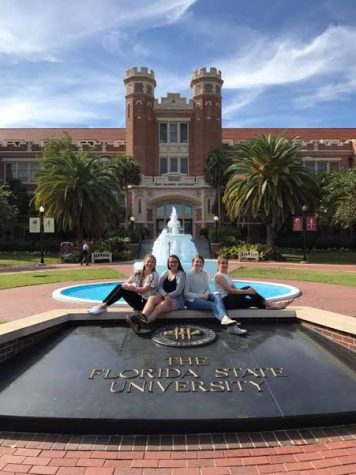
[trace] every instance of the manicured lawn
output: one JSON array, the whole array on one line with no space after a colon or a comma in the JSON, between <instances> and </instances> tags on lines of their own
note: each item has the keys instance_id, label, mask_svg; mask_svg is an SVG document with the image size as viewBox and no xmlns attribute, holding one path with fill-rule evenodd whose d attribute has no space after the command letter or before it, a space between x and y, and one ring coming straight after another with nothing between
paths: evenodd
<instances>
[{"instance_id":1,"label":"manicured lawn","mask_svg":"<svg viewBox=\"0 0 356 475\"><path fill-rule=\"evenodd\" d=\"M0 269L4 267L13 267L22 266L20 267L27 266L32 267L37 265L40 261L40 257L39 253L22 253L4 253L0 254ZM53 256L45 255L45 263L49 265L58 263L58 256Z\"/></svg>"},{"instance_id":2,"label":"manicured lawn","mask_svg":"<svg viewBox=\"0 0 356 475\"><path fill-rule=\"evenodd\" d=\"M11 274L0 274L0 290L9 288L44 284L60 282L65 282L85 280L119 279L124 277L122 274L113 269L108 268L96 269L91 269L81 268L83 269L71 270L56 270L50 271L45 269L32 272L19 272Z\"/></svg>"},{"instance_id":3,"label":"manicured lawn","mask_svg":"<svg viewBox=\"0 0 356 475\"><path fill-rule=\"evenodd\" d=\"M270 268L266 267L262 268L254 267L243 267L243 263L241 263L241 268L237 269L231 273L234 278L240 279L249 278L279 280L287 280L306 281L336 284L348 286L356 286L356 272L343 272L319 271L308 269L304 269Z\"/></svg>"},{"instance_id":4,"label":"manicured lawn","mask_svg":"<svg viewBox=\"0 0 356 475\"><path fill-rule=\"evenodd\" d=\"M326 251L312 251L309 253L307 253L307 258L308 262L312 263L335 264L352 264L356 265L356 251L334 251L328 250ZM300 250L283 252L282 249L282 254L285 258L287 262L300 262L303 258L303 251Z\"/></svg>"}]
</instances>

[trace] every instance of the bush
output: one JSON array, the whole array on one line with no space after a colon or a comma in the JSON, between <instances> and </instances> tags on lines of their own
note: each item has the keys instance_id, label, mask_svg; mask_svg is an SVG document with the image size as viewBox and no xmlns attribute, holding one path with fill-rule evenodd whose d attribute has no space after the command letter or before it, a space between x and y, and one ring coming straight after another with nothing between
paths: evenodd
<instances>
[{"instance_id":1,"label":"bush","mask_svg":"<svg viewBox=\"0 0 356 475\"><path fill-rule=\"evenodd\" d=\"M113 260L128 260L130 257L130 251L128 245L131 241L129 237L121 237L115 236L117 237L112 237L108 239L97 241L93 244L91 251L108 251L112 253Z\"/></svg>"},{"instance_id":2,"label":"bush","mask_svg":"<svg viewBox=\"0 0 356 475\"><path fill-rule=\"evenodd\" d=\"M210 228L209 233L209 237L211 242L218 242L225 246L231 246L240 244L241 235L240 230L232 226L223 225L217 228L217 234L215 229Z\"/></svg>"},{"instance_id":3,"label":"bush","mask_svg":"<svg viewBox=\"0 0 356 475\"><path fill-rule=\"evenodd\" d=\"M261 261L268 260L274 260L279 261L284 260L283 256L278 248L269 248L265 245L259 244L252 244L240 243L239 245L231 246L225 246L220 248L217 255L225 255L229 258L234 259L238 259L240 251L259 251L259 257Z\"/></svg>"}]
</instances>

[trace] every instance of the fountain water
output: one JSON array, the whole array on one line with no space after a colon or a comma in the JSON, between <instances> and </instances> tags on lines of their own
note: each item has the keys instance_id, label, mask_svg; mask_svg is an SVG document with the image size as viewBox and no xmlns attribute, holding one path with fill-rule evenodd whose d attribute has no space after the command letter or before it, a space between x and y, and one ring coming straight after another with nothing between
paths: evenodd
<instances>
[{"instance_id":1,"label":"fountain water","mask_svg":"<svg viewBox=\"0 0 356 475\"><path fill-rule=\"evenodd\" d=\"M167 226L161 233L155 241L152 250L152 254L156 257L158 266L166 266L167 261L169 254L176 254L180 259L182 263L190 264L193 256L197 254L197 249L190 234L185 234L181 232L181 226L177 216L176 209L173 207L169 222L168 221Z\"/></svg>"}]
</instances>

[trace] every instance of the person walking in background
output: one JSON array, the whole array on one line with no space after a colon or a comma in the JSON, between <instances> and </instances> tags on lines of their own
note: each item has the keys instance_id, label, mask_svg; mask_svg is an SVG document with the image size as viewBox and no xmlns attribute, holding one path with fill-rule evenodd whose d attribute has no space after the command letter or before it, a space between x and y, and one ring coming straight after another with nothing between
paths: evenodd
<instances>
[{"instance_id":1,"label":"person walking in background","mask_svg":"<svg viewBox=\"0 0 356 475\"><path fill-rule=\"evenodd\" d=\"M85 263L87 267L89 264L89 245L87 241L84 241L83 244L82 249L82 253L81 266Z\"/></svg>"},{"instance_id":2,"label":"person walking in background","mask_svg":"<svg viewBox=\"0 0 356 475\"><path fill-rule=\"evenodd\" d=\"M185 273L180 261L176 255L169 255L167 262L167 266L168 270L162 274L159 280L157 295L150 296L145 306L141 312L132 315L128 315L126 318L128 324L135 332L139 332L142 329L149 329L149 325L162 313L167 313L174 310L179 310L184 308L184 302L183 293L185 281Z\"/></svg>"},{"instance_id":3,"label":"person walking in background","mask_svg":"<svg viewBox=\"0 0 356 475\"><path fill-rule=\"evenodd\" d=\"M221 299L219 295L215 295L209 291L209 280L207 272L203 271L204 259L202 256L197 255L192 258L192 271L187 274L186 282L184 291L185 303L187 308L193 310L212 311L216 318L221 321L221 325L228 326L235 325L233 333L241 335L246 334L246 330L238 328L236 322L228 317Z\"/></svg>"},{"instance_id":4,"label":"person walking in background","mask_svg":"<svg viewBox=\"0 0 356 475\"><path fill-rule=\"evenodd\" d=\"M148 253L144 258L143 265L143 269L136 272L130 276L128 280L121 284L119 284L106 296L102 303L91 308L88 312L94 315L98 315L106 311L108 307L120 299L123 298L134 310L139 311L143 309L149 297L155 294L158 286L159 276L155 269L156 265L156 257Z\"/></svg>"},{"instance_id":5,"label":"person walking in background","mask_svg":"<svg viewBox=\"0 0 356 475\"><path fill-rule=\"evenodd\" d=\"M228 258L225 256L219 256L217 261L218 267L218 271L215 275L215 281L217 293L221 296L224 306L226 310L240 309L244 309L252 307L256 307L262 309L266 309L277 310L286 308L289 304L293 302L293 299L277 301L272 302L268 301L253 288L249 286L246 286L241 288L237 288L228 272Z\"/></svg>"}]
</instances>

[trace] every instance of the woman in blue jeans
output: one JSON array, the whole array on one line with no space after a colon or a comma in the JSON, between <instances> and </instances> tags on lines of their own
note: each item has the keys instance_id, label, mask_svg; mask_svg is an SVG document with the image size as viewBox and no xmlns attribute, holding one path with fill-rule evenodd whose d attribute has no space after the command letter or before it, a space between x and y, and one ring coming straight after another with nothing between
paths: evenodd
<instances>
[{"instance_id":1,"label":"woman in blue jeans","mask_svg":"<svg viewBox=\"0 0 356 475\"><path fill-rule=\"evenodd\" d=\"M212 311L215 317L220 320L222 325L226 326L231 325L236 325L235 320L230 319L226 314L225 308L219 295L215 295L210 292L209 285L209 280L207 272L203 271L204 259L202 256L197 255L192 258L192 272L187 273L184 291L185 304L188 309L193 310ZM236 326L233 333L241 335L246 333L246 330L241 329Z\"/></svg>"}]
</instances>

